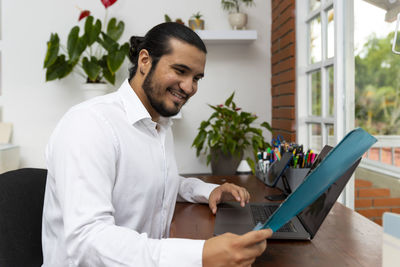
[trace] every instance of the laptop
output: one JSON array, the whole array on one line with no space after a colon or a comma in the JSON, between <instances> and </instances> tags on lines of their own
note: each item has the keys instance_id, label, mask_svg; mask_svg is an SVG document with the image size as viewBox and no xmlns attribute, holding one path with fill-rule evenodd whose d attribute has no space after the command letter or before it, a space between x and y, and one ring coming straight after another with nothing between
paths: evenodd
<instances>
[{"instance_id":1,"label":"laptop","mask_svg":"<svg viewBox=\"0 0 400 267\"><path fill-rule=\"evenodd\" d=\"M274 232L270 239L308 240L313 239L317 232L350 178L360 162L360 158L334 183L315 201L307 207L301 212L278 230ZM228 232L239 234L243 234L251 231L258 222L264 223L281 204L275 203L249 203L243 209L238 202L227 202L219 205L216 216L214 232L214 235L219 235ZM317 162L320 162L327 153L333 147L326 147L320 154Z\"/></svg>"}]
</instances>

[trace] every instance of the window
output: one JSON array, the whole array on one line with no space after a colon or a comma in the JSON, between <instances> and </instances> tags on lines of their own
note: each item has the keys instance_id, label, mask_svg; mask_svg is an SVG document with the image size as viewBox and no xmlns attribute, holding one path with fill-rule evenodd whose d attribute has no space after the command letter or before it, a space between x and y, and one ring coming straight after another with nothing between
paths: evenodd
<instances>
[{"instance_id":1,"label":"window","mask_svg":"<svg viewBox=\"0 0 400 267\"><path fill-rule=\"evenodd\" d=\"M2 60L2 5L1 0L0 1L0 96L2 92ZM1 106L0 108L0 121L2 117L1 110Z\"/></svg>"},{"instance_id":2,"label":"window","mask_svg":"<svg viewBox=\"0 0 400 267\"><path fill-rule=\"evenodd\" d=\"M297 142L319 152L325 144L334 146L342 139L347 132L354 128L354 77L353 38L353 0L308 0L306 5L300 3L301 1L297 1L296 10L297 75L296 79L297 95L296 103L297 123ZM340 200L348 206L354 208L354 182L352 179Z\"/></svg>"},{"instance_id":3,"label":"window","mask_svg":"<svg viewBox=\"0 0 400 267\"><path fill-rule=\"evenodd\" d=\"M307 33L307 37L305 51L307 51L305 60L298 60L304 70L305 81L302 85L303 90L299 95L299 104L306 106L299 117L302 130L299 134L299 138L306 146L318 151L322 150L323 145L328 144L328 133L334 129L334 88L334 53L335 49L334 34L334 1L309 0L308 14L304 18L304 27Z\"/></svg>"}]
</instances>

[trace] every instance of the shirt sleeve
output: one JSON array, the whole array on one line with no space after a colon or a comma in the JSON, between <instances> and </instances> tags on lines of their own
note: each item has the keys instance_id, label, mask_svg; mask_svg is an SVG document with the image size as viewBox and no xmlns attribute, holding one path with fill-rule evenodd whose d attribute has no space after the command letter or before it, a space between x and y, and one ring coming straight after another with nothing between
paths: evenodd
<instances>
[{"instance_id":1,"label":"shirt sleeve","mask_svg":"<svg viewBox=\"0 0 400 267\"><path fill-rule=\"evenodd\" d=\"M70 111L56 129L50 141L48 149L48 171L55 179L54 191L60 204L63 223L63 232L67 254L72 266L111 266L115 267L130 266L202 266L202 249L204 244L204 240L176 239L149 239L146 233L139 233L131 229L115 225L113 214L112 194L116 176L118 157L118 140L107 120L93 111ZM207 190L203 188L205 195Z\"/></svg>"},{"instance_id":2,"label":"shirt sleeve","mask_svg":"<svg viewBox=\"0 0 400 267\"><path fill-rule=\"evenodd\" d=\"M180 177L180 184L177 201L185 201L195 203L208 203L209 196L214 189L220 185L214 184L204 182L197 178L190 178Z\"/></svg>"}]
</instances>

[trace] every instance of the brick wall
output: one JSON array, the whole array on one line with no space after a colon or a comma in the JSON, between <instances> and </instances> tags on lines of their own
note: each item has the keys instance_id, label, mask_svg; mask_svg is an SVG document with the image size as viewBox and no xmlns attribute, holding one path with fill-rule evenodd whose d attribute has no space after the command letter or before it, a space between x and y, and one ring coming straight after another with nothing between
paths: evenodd
<instances>
[{"instance_id":1,"label":"brick wall","mask_svg":"<svg viewBox=\"0 0 400 267\"><path fill-rule=\"evenodd\" d=\"M382 225L382 216L384 212L389 212L400 213L400 198L392 198L390 195L390 190L386 188L375 188L371 182L366 180L356 179L355 182L355 210L362 215L381 225Z\"/></svg>"},{"instance_id":2,"label":"brick wall","mask_svg":"<svg viewBox=\"0 0 400 267\"><path fill-rule=\"evenodd\" d=\"M295 29L295 0L272 0L271 54L271 62L272 76L271 80L272 110L272 127L274 130L274 136L281 134L286 141L296 141L295 101L296 82L295 61L295 50L296 46Z\"/></svg>"}]
</instances>

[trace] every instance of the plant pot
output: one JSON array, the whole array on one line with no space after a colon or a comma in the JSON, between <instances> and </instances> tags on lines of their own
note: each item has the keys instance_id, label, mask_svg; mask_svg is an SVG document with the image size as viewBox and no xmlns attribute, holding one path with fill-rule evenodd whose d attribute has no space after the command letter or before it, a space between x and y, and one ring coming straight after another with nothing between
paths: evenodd
<instances>
[{"instance_id":1,"label":"plant pot","mask_svg":"<svg viewBox=\"0 0 400 267\"><path fill-rule=\"evenodd\" d=\"M233 13L229 14L229 20L230 24L234 30L245 29L246 29L247 21L247 14L243 13Z\"/></svg>"},{"instance_id":2,"label":"plant pot","mask_svg":"<svg viewBox=\"0 0 400 267\"><path fill-rule=\"evenodd\" d=\"M242 158L243 153L240 153L240 155L232 155L229 153L228 155L224 154L221 150L211 150L211 166L212 174L217 175L233 175L235 174L238 167Z\"/></svg>"},{"instance_id":3,"label":"plant pot","mask_svg":"<svg viewBox=\"0 0 400 267\"><path fill-rule=\"evenodd\" d=\"M98 96L100 96L108 93L110 88L108 84L104 83L86 83L84 84L83 84L81 90L82 88L83 95L85 100Z\"/></svg>"},{"instance_id":4,"label":"plant pot","mask_svg":"<svg viewBox=\"0 0 400 267\"><path fill-rule=\"evenodd\" d=\"M190 19L189 22L189 27L193 30L204 30L204 26L205 24L204 20L200 19Z\"/></svg>"}]
</instances>

